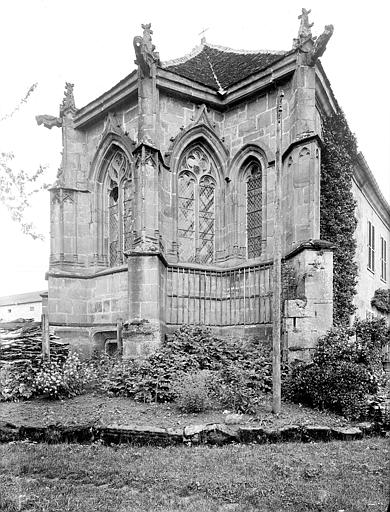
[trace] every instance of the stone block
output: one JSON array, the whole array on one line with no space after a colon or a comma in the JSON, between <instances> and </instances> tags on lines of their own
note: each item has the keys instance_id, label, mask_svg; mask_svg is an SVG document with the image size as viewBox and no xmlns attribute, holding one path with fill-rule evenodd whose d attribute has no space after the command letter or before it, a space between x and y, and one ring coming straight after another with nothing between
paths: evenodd
<instances>
[{"instance_id":1,"label":"stone block","mask_svg":"<svg viewBox=\"0 0 390 512\"><path fill-rule=\"evenodd\" d=\"M341 440L345 440L347 441L361 439L363 436L363 431L356 427L347 427L345 428L332 428L332 436L334 439Z\"/></svg>"},{"instance_id":2,"label":"stone block","mask_svg":"<svg viewBox=\"0 0 390 512\"><path fill-rule=\"evenodd\" d=\"M329 441L331 438L331 431L330 427L326 426L318 425L306 425L303 430L302 436L302 440L306 442L319 441Z\"/></svg>"},{"instance_id":3,"label":"stone block","mask_svg":"<svg viewBox=\"0 0 390 512\"><path fill-rule=\"evenodd\" d=\"M300 441L302 436L302 428L298 425L288 425L281 427L279 430L280 434L280 438L282 441L289 442L293 442Z\"/></svg>"},{"instance_id":4,"label":"stone block","mask_svg":"<svg viewBox=\"0 0 390 512\"><path fill-rule=\"evenodd\" d=\"M290 300L285 300L285 316L289 318L293 318L294 317L298 318L313 317L314 315L314 309L309 307L308 306L307 300L297 299Z\"/></svg>"},{"instance_id":5,"label":"stone block","mask_svg":"<svg viewBox=\"0 0 390 512\"><path fill-rule=\"evenodd\" d=\"M264 431L263 427L257 426L250 426L244 425L246 426L240 426L238 433L239 433L240 441L244 443L265 443Z\"/></svg>"},{"instance_id":6,"label":"stone block","mask_svg":"<svg viewBox=\"0 0 390 512\"><path fill-rule=\"evenodd\" d=\"M215 423L217 424L196 425L189 426L184 428L184 441L194 444L200 444L221 445L233 442L237 442L239 440L238 429L221 424Z\"/></svg>"},{"instance_id":7,"label":"stone block","mask_svg":"<svg viewBox=\"0 0 390 512\"><path fill-rule=\"evenodd\" d=\"M238 133L239 137L241 137L247 135L256 131L256 120L254 119L250 119L238 125Z\"/></svg>"}]
</instances>

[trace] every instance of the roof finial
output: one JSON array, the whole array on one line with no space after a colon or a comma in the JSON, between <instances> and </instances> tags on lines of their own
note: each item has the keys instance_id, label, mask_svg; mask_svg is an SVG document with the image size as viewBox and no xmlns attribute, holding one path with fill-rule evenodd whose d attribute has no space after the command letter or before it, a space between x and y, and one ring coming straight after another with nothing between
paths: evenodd
<instances>
[{"instance_id":1,"label":"roof finial","mask_svg":"<svg viewBox=\"0 0 390 512\"><path fill-rule=\"evenodd\" d=\"M298 17L300 20L300 25L298 33L298 37L294 41L293 46L294 48L298 46L306 40L312 38L311 28L315 23L309 23L309 14L311 13L311 9L308 10L302 7L302 13Z\"/></svg>"},{"instance_id":2,"label":"roof finial","mask_svg":"<svg viewBox=\"0 0 390 512\"><path fill-rule=\"evenodd\" d=\"M205 28L197 35L201 35L202 36L201 39L201 43L202 45L206 43L206 39L205 35L204 35L207 30L209 30L209 28Z\"/></svg>"}]
</instances>

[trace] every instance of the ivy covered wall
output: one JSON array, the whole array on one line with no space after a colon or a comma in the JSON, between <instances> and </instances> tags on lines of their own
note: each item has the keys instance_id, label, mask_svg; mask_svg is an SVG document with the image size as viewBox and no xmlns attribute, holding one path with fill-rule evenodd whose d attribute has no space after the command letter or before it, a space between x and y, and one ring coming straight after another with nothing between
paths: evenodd
<instances>
[{"instance_id":1,"label":"ivy covered wall","mask_svg":"<svg viewBox=\"0 0 390 512\"><path fill-rule=\"evenodd\" d=\"M331 116L322 117L322 131L324 147L322 151L321 164L321 172L320 233L321 239L332 242L335 246L334 255L334 324L339 325L349 325L350 317L355 311L353 300L356 290L358 268L355 259L356 243L354 236L357 223L355 212L356 203L352 193L352 180L354 164L358 155L356 139L349 129L344 113L340 110Z\"/></svg>"}]
</instances>

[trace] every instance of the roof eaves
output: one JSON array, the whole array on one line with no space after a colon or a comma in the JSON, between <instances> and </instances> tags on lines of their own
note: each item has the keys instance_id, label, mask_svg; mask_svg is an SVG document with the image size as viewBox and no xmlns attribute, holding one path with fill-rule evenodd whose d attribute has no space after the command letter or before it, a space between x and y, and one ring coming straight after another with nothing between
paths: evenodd
<instances>
[{"instance_id":1,"label":"roof eaves","mask_svg":"<svg viewBox=\"0 0 390 512\"><path fill-rule=\"evenodd\" d=\"M390 206L383 194L376 180L374 175L371 170L362 152L359 152L357 158L357 163L361 168L364 172L367 179L367 181L361 185L364 186L366 182L370 185L373 191L379 200L379 202L386 213L388 217L387 222L389 222L390 218ZM354 172L355 177L357 178L356 174L357 172L355 167Z\"/></svg>"},{"instance_id":2,"label":"roof eaves","mask_svg":"<svg viewBox=\"0 0 390 512\"><path fill-rule=\"evenodd\" d=\"M135 78L137 74L137 69L132 72L120 81L107 91L102 94L98 97L83 107L77 110L75 117L75 122L76 128L82 127L85 123L90 121L91 119L88 114L92 113L97 110L98 110L97 115L101 114L103 110L104 111L112 107L107 100L111 97L112 98L118 93L123 92L122 90L130 86L132 82L135 82L134 78ZM87 121L83 121L85 117L87 117ZM92 114L92 118L96 116ZM119 99L122 100L122 95Z\"/></svg>"}]
</instances>

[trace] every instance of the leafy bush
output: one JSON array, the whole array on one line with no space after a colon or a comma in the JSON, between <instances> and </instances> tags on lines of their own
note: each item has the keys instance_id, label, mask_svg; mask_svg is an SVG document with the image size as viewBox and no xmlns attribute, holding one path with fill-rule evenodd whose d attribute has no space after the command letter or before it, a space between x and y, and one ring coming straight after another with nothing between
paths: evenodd
<instances>
[{"instance_id":1,"label":"leafy bush","mask_svg":"<svg viewBox=\"0 0 390 512\"><path fill-rule=\"evenodd\" d=\"M66 398L78 395L82 393L89 382L94 379L94 372L89 364L81 362L77 354L71 353L62 364L56 361L43 361L35 375L34 383L35 385L35 393L39 395L44 395L50 398L58 399L59 398Z\"/></svg>"},{"instance_id":2,"label":"leafy bush","mask_svg":"<svg viewBox=\"0 0 390 512\"><path fill-rule=\"evenodd\" d=\"M246 399L239 400L237 395L234 374L240 375L246 382L246 395L254 397L257 392L269 392L272 387L272 367L269 347L262 342L255 340L247 342L222 339L212 334L211 330L200 326L192 327L184 325L169 337L157 351L142 361L129 360L116 363L103 381L103 390L116 395L128 396L141 401L171 402L176 398L175 383L185 374L192 374L206 370L214 372L219 372L217 380L219 384L217 395L227 403L244 404ZM237 398L227 398L233 395ZM248 408L243 404L241 408Z\"/></svg>"},{"instance_id":3,"label":"leafy bush","mask_svg":"<svg viewBox=\"0 0 390 512\"><path fill-rule=\"evenodd\" d=\"M389 338L389 330L383 318L369 321L357 321L352 328L334 328L319 340L311 364L299 363L293 367L284 387L286 396L296 402L305 403L311 406L330 409L351 418L359 418L367 416L369 408L368 398L378 392L383 373L381 358L381 352L382 348Z\"/></svg>"},{"instance_id":4,"label":"leafy bush","mask_svg":"<svg viewBox=\"0 0 390 512\"><path fill-rule=\"evenodd\" d=\"M34 370L31 364L27 363L21 366L15 367L9 364L3 365L0 369L0 401L11 401L26 400L34 396L35 388L34 380L35 376Z\"/></svg>"},{"instance_id":5,"label":"leafy bush","mask_svg":"<svg viewBox=\"0 0 390 512\"><path fill-rule=\"evenodd\" d=\"M371 301L371 305L377 309L379 311L385 314L390 314L390 289L377 289L374 294L374 296Z\"/></svg>"},{"instance_id":6,"label":"leafy bush","mask_svg":"<svg viewBox=\"0 0 390 512\"><path fill-rule=\"evenodd\" d=\"M217 372L213 381L211 390L212 396L223 406L236 412L249 413L254 413L262 394L265 391L262 380L253 369L244 369L231 364Z\"/></svg>"},{"instance_id":7,"label":"leafy bush","mask_svg":"<svg viewBox=\"0 0 390 512\"><path fill-rule=\"evenodd\" d=\"M211 394L210 392L214 378L213 373L208 370L201 370L201 371L184 374L177 380L173 384L173 390L175 394L175 401L178 408L183 412L190 413L202 412L211 406Z\"/></svg>"},{"instance_id":8,"label":"leafy bush","mask_svg":"<svg viewBox=\"0 0 390 512\"><path fill-rule=\"evenodd\" d=\"M65 398L81 394L85 389L86 385L96 377L93 367L87 363L81 362L77 354L71 353L63 362L59 361L46 361L44 360L36 361L34 365L27 363L21 366L13 367L11 365L2 367L0 371L0 400L5 401L15 401L29 399L39 396L43 396L54 399Z\"/></svg>"}]
</instances>

